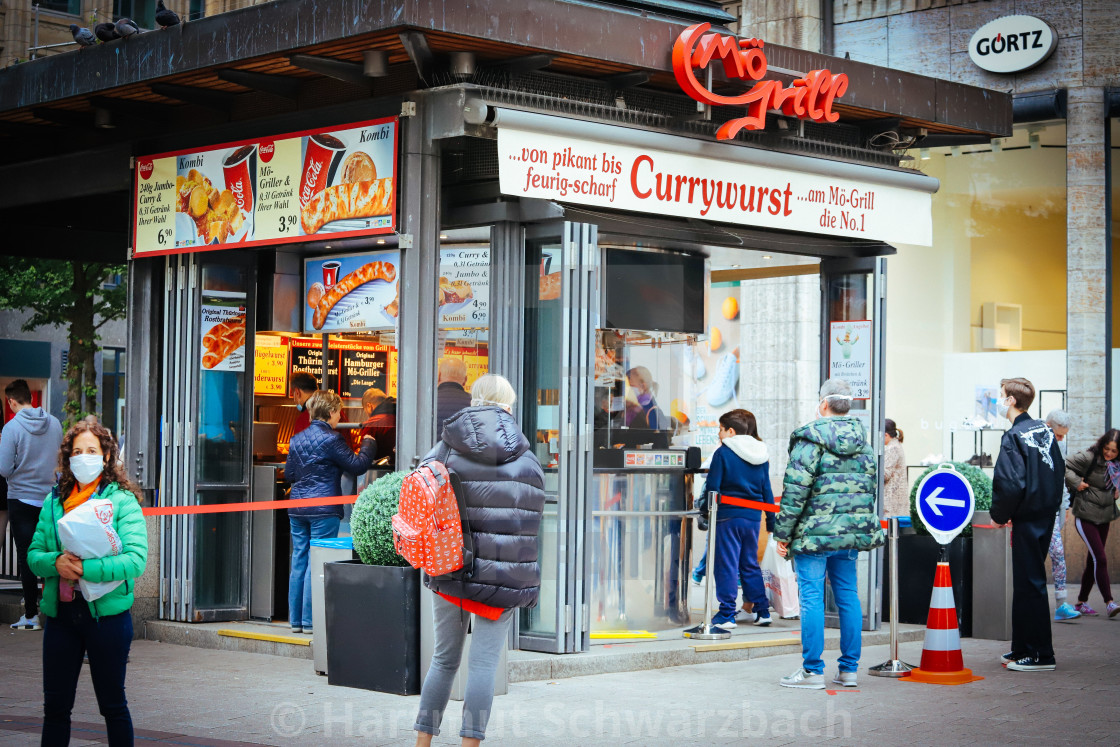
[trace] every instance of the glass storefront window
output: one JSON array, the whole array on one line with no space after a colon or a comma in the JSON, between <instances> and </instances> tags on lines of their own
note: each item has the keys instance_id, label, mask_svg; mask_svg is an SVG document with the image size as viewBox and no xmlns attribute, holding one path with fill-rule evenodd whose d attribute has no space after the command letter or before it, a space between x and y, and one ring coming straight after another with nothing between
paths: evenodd
<instances>
[{"instance_id":1,"label":"glass storefront window","mask_svg":"<svg viewBox=\"0 0 1120 747\"><path fill-rule=\"evenodd\" d=\"M524 633L552 636L558 635L556 608L559 578L559 553L556 544L561 518L559 514L560 404L561 378L566 370L561 357L563 341L561 291L561 266L562 246L558 244L531 245L527 258L525 338L526 343L523 406L523 427L544 470L546 499L541 525L538 556L541 567L540 603L535 607L521 610L520 630Z\"/></svg>"},{"instance_id":2,"label":"glass storefront window","mask_svg":"<svg viewBox=\"0 0 1120 747\"><path fill-rule=\"evenodd\" d=\"M1066 269L1066 130L1064 122L1017 124L1013 136L981 145L912 150L914 166L940 180L940 190L933 195L933 246L898 246L898 254L887 259L886 415L905 431L904 449L914 479L923 461L957 460L990 468L999 446L999 432L1008 425L995 417L995 398L1001 378L1023 375L1040 390L1030 414L1039 416L1064 404L1066 377L1067 274Z\"/></svg>"},{"instance_id":3,"label":"glass storefront window","mask_svg":"<svg viewBox=\"0 0 1120 747\"><path fill-rule=\"evenodd\" d=\"M242 583L244 573L243 560L245 553L245 514L236 512L198 515L195 522L194 573L195 607L205 609L238 607L243 604ZM197 505L207 505L238 502L244 500L243 490L229 491L206 491L197 493Z\"/></svg>"},{"instance_id":4,"label":"glass storefront window","mask_svg":"<svg viewBox=\"0 0 1120 747\"><path fill-rule=\"evenodd\" d=\"M1111 314L1111 400L1110 423L1115 422L1120 415L1120 157L1116 154L1120 146L1120 119L1114 118L1108 121L1110 147L1107 154L1110 180L1110 193L1105 197L1110 201L1111 232L1111 280L1110 284Z\"/></svg>"},{"instance_id":5,"label":"glass storefront window","mask_svg":"<svg viewBox=\"0 0 1120 747\"><path fill-rule=\"evenodd\" d=\"M441 235L439 265L437 357L437 419L451 415L452 402L463 395L457 391L459 386L469 393L473 382L489 370L490 295L491 283L489 227L445 231Z\"/></svg>"},{"instance_id":6,"label":"glass storefront window","mask_svg":"<svg viewBox=\"0 0 1120 747\"><path fill-rule=\"evenodd\" d=\"M223 356L227 351L223 341L239 334L244 345L246 324L247 272L245 268L231 265L203 264L201 293L202 341L200 352L197 473L196 479L199 484L237 484L247 482L245 452L247 436L243 422L246 387L246 362L243 356Z\"/></svg>"}]
</instances>

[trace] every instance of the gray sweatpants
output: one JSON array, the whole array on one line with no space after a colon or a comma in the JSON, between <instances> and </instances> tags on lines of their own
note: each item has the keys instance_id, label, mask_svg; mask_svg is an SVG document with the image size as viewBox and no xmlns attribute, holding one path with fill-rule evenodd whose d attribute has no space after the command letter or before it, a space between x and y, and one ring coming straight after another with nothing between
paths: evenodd
<instances>
[{"instance_id":1,"label":"gray sweatpants","mask_svg":"<svg viewBox=\"0 0 1120 747\"><path fill-rule=\"evenodd\" d=\"M413 730L439 736L439 727L449 700L451 689L460 664L468 626L473 615L433 593L434 649L430 666L423 684L418 715ZM491 620L477 615L473 616L472 640L468 662L467 683L463 707L461 737L483 739L491 711L497 667L507 641L507 637L514 610L507 608L497 620Z\"/></svg>"}]
</instances>

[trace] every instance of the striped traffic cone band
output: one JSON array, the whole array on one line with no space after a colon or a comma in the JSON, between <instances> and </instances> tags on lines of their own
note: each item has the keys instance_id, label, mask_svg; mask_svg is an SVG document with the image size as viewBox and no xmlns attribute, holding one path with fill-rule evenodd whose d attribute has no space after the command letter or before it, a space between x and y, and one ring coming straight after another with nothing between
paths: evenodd
<instances>
[{"instance_id":1,"label":"striped traffic cone band","mask_svg":"<svg viewBox=\"0 0 1120 747\"><path fill-rule=\"evenodd\" d=\"M916 682L935 684L956 685L983 679L972 674L971 670L964 667L958 622L948 562L938 562L929 611L920 667L912 669L904 679Z\"/></svg>"}]
</instances>

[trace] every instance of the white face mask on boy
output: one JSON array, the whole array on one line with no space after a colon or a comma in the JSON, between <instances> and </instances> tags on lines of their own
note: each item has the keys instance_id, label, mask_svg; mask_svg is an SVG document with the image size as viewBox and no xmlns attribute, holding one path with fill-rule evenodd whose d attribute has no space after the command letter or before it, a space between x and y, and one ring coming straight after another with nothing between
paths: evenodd
<instances>
[{"instance_id":1,"label":"white face mask on boy","mask_svg":"<svg viewBox=\"0 0 1120 747\"><path fill-rule=\"evenodd\" d=\"M996 406L999 417L1003 418L1007 418L1010 407L1008 400L1012 399L1009 395L997 401Z\"/></svg>"}]
</instances>

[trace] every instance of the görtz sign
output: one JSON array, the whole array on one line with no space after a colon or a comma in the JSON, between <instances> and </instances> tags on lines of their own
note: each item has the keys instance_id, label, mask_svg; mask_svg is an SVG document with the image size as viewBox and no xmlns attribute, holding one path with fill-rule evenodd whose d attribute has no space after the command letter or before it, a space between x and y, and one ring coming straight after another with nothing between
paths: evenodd
<instances>
[{"instance_id":1,"label":"g\u00f6rtz sign","mask_svg":"<svg viewBox=\"0 0 1120 747\"><path fill-rule=\"evenodd\" d=\"M1044 62L1053 52L1057 44L1057 34L1048 23L1034 16L1020 15L1003 16L986 24L974 33L969 43L969 55L973 62L982 69L995 73L1013 73L1028 70Z\"/></svg>"}]
</instances>

